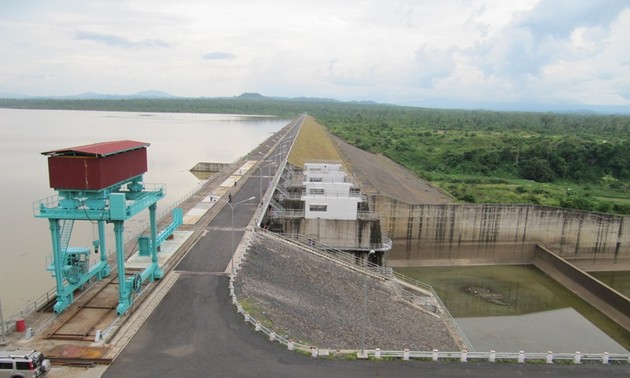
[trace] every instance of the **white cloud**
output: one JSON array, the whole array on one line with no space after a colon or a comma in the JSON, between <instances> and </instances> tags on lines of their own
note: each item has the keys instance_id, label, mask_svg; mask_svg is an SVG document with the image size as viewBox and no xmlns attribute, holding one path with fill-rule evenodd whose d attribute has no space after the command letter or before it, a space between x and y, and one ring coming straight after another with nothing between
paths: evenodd
<instances>
[{"instance_id":1,"label":"white cloud","mask_svg":"<svg viewBox=\"0 0 630 378\"><path fill-rule=\"evenodd\" d=\"M169 47L168 43L163 41L151 39L137 40L130 40L126 38L115 35L90 32L84 32L80 31L75 33L75 38L79 40L86 40L104 44L110 46L126 48L140 48L163 47Z\"/></svg>"},{"instance_id":2,"label":"white cloud","mask_svg":"<svg viewBox=\"0 0 630 378\"><path fill-rule=\"evenodd\" d=\"M212 51L214 52L210 52L203 55L203 59L208 60L230 60L236 58L236 55L232 53L228 52L220 51Z\"/></svg>"},{"instance_id":3,"label":"white cloud","mask_svg":"<svg viewBox=\"0 0 630 378\"><path fill-rule=\"evenodd\" d=\"M251 91L280 96L315 96L414 104L478 104L484 102L610 104L630 106L630 59L627 47L630 4L617 0L593 1L544 0L508 1L498 0L400 1L393 3L376 0L269 1L135 0L116 2L102 0L84 1L4 0L0 6L0 91L40 95L65 95L83 92L132 93L154 87L181 96L226 96Z\"/></svg>"}]
</instances>

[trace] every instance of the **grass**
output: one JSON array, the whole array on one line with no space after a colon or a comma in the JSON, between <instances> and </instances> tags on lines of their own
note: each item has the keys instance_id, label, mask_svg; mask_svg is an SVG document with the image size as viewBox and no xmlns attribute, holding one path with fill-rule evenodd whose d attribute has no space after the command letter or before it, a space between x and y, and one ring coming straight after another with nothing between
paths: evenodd
<instances>
[{"instance_id":1,"label":"grass","mask_svg":"<svg viewBox=\"0 0 630 378\"><path fill-rule=\"evenodd\" d=\"M526 204L570 208L616 214L630 214L630 197L627 183L621 183L616 190L602 182L592 182L584 183L562 180L549 183L541 183L515 177L508 172L494 176L475 173L447 173L427 155L423 158L416 156L410 160L403 159L410 156L391 150L392 156L386 155L406 166L420 176L440 187L462 203L493 204ZM347 172L348 168L325 127L311 117L307 117L289 157L289 162L300 167L307 161L340 161ZM441 145L451 146L454 150L462 147L452 141L460 137L458 133L451 133L449 141L432 141L428 147L434 149ZM427 162L435 166L435 170L425 171ZM357 136L359 131L355 134L345 135L347 140ZM359 140L348 140L353 144L360 144Z\"/></svg>"},{"instance_id":2,"label":"grass","mask_svg":"<svg viewBox=\"0 0 630 378\"><path fill-rule=\"evenodd\" d=\"M289 163L302 167L306 161L320 160L331 161L339 161L343 163L343 159L331 139L325 127L316 122L310 115L306 120L297 137L288 159Z\"/></svg>"},{"instance_id":3,"label":"grass","mask_svg":"<svg viewBox=\"0 0 630 378\"><path fill-rule=\"evenodd\" d=\"M246 312L254 319L264 326L271 329L273 326L273 321L266 316L264 312L263 308L256 303L250 300L241 298L240 297L239 302L245 312Z\"/></svg>"},{"instance_id":4,"label":"grass","mask_svg":"<svg viewBox=\"0 0 630 378\"><path fill-rule=\"evenodd\" d=\"M501 178L472 175L462 175L434 174L431 181L449 193L462 202L477 203L508 204L533 204L558 207L571 195L588 200L594 204L591 210L607 212L605 209L615 205L626 206L630 205L630 197L627 191L613 189L603 184L569 182L564 180L551 183L540 183L528 180L512 178Z\"/></svg>"}]
</instances>

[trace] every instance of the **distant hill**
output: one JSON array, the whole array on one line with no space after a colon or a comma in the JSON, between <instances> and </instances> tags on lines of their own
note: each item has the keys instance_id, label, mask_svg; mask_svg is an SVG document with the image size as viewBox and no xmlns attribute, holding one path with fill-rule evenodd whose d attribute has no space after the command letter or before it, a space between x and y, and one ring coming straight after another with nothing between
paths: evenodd
<instances>
[{"instance_id":1,"label":"distant hill","mask_svg":"<svg viewBox=\"0 0 630 378\"><path fill-rule=\"evenodd\" d=\"M263 99L268 98L258 93L254 93L246 92L240 95L235 97L235 98L240 99Z\"/></svg>"},{"instance_id":2,"label":"distant hill","mask_svg":"<svg viewBox=\"0 0 630 378\"><path fill-rule=\"evenodd\" d=\"M165 92L157 90L148 90L146 91L139 92L127 95L119 94L108 94L89 92L74 95L62 96L30 96L13 93L0 93L0 98L25 99L48 99L71 100L91 100L99 99L97 100L118 99L147 99L170 98L176 98L178 97Z\"/></svg>"},{"instance_id":3,"label":"distant hill","mask_svg":"<svg viewBox=\"0 0 630 378\"><path fill-rule=\"evenodd\" d=\"M332 98L305 97L293 97L295 98L274 96L273 97L265 96L259 93L255 93L245 92L240 95L232 98L238 99L261 100L276 100L285 101L308 102L314 102L331 103L329 102L341 103L342 101ZM353 103L359 103L358 101ZM369 102L375 104L375 102Z\"/></svg>"},{"instance_id":4,"label":"distant hill","mask_svg":"<svg viewBox=\"0 0 630 378\"><path fill-rule=\"evenodd\" d=\"M269 104L279 105L281 103L289 104L293 107L324 106L328 105L339 106L353 105L360 106L385 106L451 110L472 110L502 112L521 112L550 113L586 116L590 115L613 114L626 115L630 114L630 108L622 105L566 105L535 103L481 103L467 104L454 102L450 108L428 102L422 105L400 103L396 104L364 100L339 100L334 98L318 97L292 97L268 96L255 92L245 92L237 96L201 97L184 97L176 96L160 90L148 90L131 94L108 94L89 92L66 96L32 96L9 92L0 92L0 107L18 107L15 102L21 101L19 107L34 108L62 107L65 105L37 104L33 102L52 100L66 101L81 100L155 100L162 103L155 111L163 111L167 108L163 103L172 100L180 104L187 101L189 105L197 101L204 101L204 107L208 107L205 101L218 101L233 100L257 102L256 106L269 109ZM86 104L80 105L74 104L67 107L77 106L81 108L93 107L113 109L128 106L119 104L111 105L92 105ZM197 105L178 109L173 103L168 108L174 111L183 111L183 109L194 112ZM230 107L226 107L224 101L219 112L231 112ZM243 109L236 110L233 106L234 112L243 111ZM129 105L129 110L134 106ZM12 101L11 105L7 105ZM29 102L28 106L25 102Z\"/></svg>"},{"instance_id":5,"label":"distant hill","mask_svg":"<svg viewBox=\"0 0 630 378\"><path fill-rule=\"evenodd\" d=\"M76 95L66 96L52 97L50 98L71 99L128 99L151 98L173 98L177 97L163 91L155 90L148 90L146 91L139 92L132 94L127 95L117 94L105 94L89 92Z\"/></svg>"},{"instance_id":6,"label":"distant hill","mask_svg":"<svg viewBox=\"0 0 630 378\"><path fill-rule=\"evenodd\" d=\"M21 94L6 92L0 92L0 98L22 99L27 98L29 97Z\"/></svg>"}]
</instances>

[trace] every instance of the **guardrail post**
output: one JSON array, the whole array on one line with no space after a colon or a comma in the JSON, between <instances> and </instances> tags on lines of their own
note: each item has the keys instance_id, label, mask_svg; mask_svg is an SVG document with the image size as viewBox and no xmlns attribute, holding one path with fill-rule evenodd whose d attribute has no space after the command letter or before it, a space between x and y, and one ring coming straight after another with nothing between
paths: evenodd
<instances>
[{"instance_id":1,"label":"guardrail post","mask_svg":"<svg viewBox=\"0 0 630 378\"><path fill-rule=\"evenodd\" d=\"M288 350L293 351L294 349L294 342L291 340L289 340L287 344L287 346Z\"/></svg>"},{"instance_id":2,"label":"guardrail post","mask_svg":"<svg viewBox=\"0 0 630 378\"><path fill-rule=\"evenodd\" d=\"M609 353L607 352L605 352L602 357L602 363L604 364L608 364L609 362Z\"/></svg>"},{"instance_id":3,"label":"guardrail post","mask_svg":"<svg viewBox=\"0 0 630 378\"><path fill-rule=\"evenodd\" d=\"M409 360L410 356L410 352L409 349L404 349L403 356L403 360Z\"/></svg>"},{"instance_id":4,"label":"guardrail post","mask_svg":"<svg viewBox=\"0 0 630 378\"><path fill-rule=\"evenodd\" d=\"M433 349L432 352L432 361L437 361L438 359L438 351L437 349Z\"/></svg>"},{"instance_id":5,"label":"guardrail post","mask_svg":"<svg viewBox=\"0 0 630 378\"><path fill-rule=\"evenodd\" d=\"M375 351L375 357L376 359L380 359L381 357L381 352L380 348L376 348Z\"/></svg>"},{"instance_id":6,"label":"guardrail post","mask_svg":"<svg viewBox=\"0 0 630 378\"><path fill-rule=\"evenodd\" d=\"M275 332L271 331L269 335L269 339L270 341L274 341L276 337L276 336Z\"/></svg>"},{"instance_id":7,"label":"guardrail post","mask_svg":"<svg viewBox=\"0 0 630 378\"><path fill-rule=\"evenodd\" d=\"M317 357L318 353L318 349L314 347L311 347L311 356L313 357Z\"/></svg>"},{"instance_id":8,"label":"guardrail post","mask_svg":"<svg viewBox=\"0 0 630 378\"><path fill-rule=\"evenodd\" d=\"M553 363L553 353L552 351L548 351L547 354L546 359L546 363L550 364Z\"/></svg>"},{"instance_id":9,"label":"guardrail post","mask_svg":"<svg viewBox=\"0 0 630 378\"><path fill-rule=\"evenodd\" d=\"M525 352L523 351L519 351L518 359L518 363L524 363L525 361Z\"/></svg>"},{"instance_id":10,"label":"guardrail post","mask_svg":"<svg viewBox=\"0 0 630 378\"><path fill-rule=\"evenodd\" d=\"M232 304L235 304L235 306L238 302L236 296L232 296Z\"/></svg>"},{"instance_id":11,"label":"guardrail post","mask_svg":"<svg viewBox=\"0 0 630 378\"><path fill-rule=\"evenodd\" d=\"M244 315L244 319L245 323L248 323L250 321L250 317L248 313L245 312Z\"/></svg>"},{"instance_id":12,"label":"guardrail post","mask_svg":"<svg viewBox=\"0 0 630 378\"><path fill-rule=\"evenodd\" d=\"M460 362L467 362L467 350L462 350L460 360Z\"/></svg>"},{"instance_id":13,"label":"guardrail post","mask_svg":"<svg viewBox=\"0 0 630 378\"><path fill-rule=\"evenodd\" d=\"M261 330L261 326L260 322L256 321L255 326L255 331L258 332Z\"/></svg>"},{"instance_id":14,"label":"guardrail post","mask_svg":"<svg viewBox=\"0 0 630 378\"><path fill-rule=\"evenodd\" d=\"M581 353L578 351L576 351L574 359L574 364L580 364L581 362Z\"/></svg>"},{"instance_id":15,"label":"guardrail post","mask_svg":"<svg viewBox=\"0 0 630 378\"><path fill-rule=\"evenodd\" d=\"M489 362L495 362L496 360L496 351L492 350L491 349L489 356Z\"/></svg>"}]
</instances>

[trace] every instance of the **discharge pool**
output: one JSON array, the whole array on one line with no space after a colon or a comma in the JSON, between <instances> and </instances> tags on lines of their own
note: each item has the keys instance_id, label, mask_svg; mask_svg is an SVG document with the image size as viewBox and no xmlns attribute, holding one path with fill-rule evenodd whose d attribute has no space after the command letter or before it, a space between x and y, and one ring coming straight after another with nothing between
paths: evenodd
<instances>
[{"instance_id":1,"label":"discharge pool","mask_svg":"<svg viewBox=\"0 0 630 378\"><path fill-rule=\"evenodd\" d=\"M572 352L579 351L583 353L627 353L630 348L630 333L612 321L595 308L566 289L532 265L514 265L508 266L403 267L394 269L400 273L431 285L440 297L477 351L534 352Z\"/></svg>"}]
</instances>

